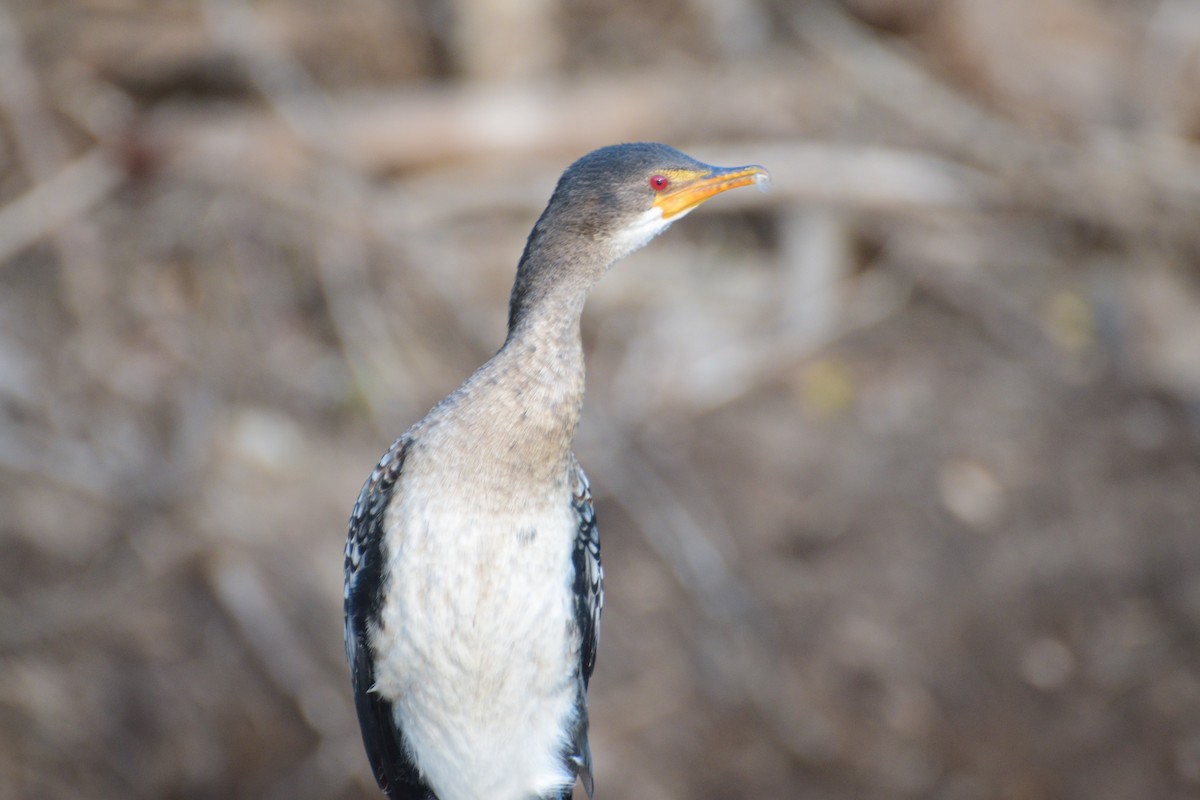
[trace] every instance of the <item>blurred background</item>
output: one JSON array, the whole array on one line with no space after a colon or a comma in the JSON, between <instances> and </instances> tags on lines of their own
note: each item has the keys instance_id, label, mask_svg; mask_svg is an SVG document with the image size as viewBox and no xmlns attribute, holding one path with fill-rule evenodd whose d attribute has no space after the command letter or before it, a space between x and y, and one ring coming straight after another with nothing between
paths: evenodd
<instances>
[{"instance_id":1,"label":"blurred background","mask_svg":"<svg viewBox=\"0 0 1200 800\"><path fill-rule=\"evenodd\" d=\"M0 1L0 798L378 798L359 739L342 651L341 576L345 521L362 482L388 444L496 349L503 337L508 288L524 238L565 165L594 147L624 140L662 140L714 164L766 164L773 190L725 194L613 271L593 296L584 322L590 389L576 450L590 474L603 535L608 597L591 714L599 800L701 798L1116 800L1200 797L1200 4L1187 0L172 0Z\"/></svg>"}]
</instances>

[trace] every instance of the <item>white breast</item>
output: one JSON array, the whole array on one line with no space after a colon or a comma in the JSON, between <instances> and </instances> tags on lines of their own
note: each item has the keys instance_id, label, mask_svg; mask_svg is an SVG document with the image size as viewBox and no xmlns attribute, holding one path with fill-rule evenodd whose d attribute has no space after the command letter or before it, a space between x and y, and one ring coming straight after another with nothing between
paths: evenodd
<instances>
[{"instance_id":1,"label":"white breast","mask_svg":"<svg viewBox=\"0 0 1200 800\"><path fill-rule=\"evenodd\" d=\"M393 702L397 720L424 777L441 800L519 800L552 792L574 781L561 759L577 692L578 644L569 636L574 614L570 584L572 547L578 524L566 496L514 500L501 511L475 509L461 497L448 504L446 487L409 485L389 514L386 558L389 574L381 629L375 638L376 690Z\"/></svg>"}]
</instances>

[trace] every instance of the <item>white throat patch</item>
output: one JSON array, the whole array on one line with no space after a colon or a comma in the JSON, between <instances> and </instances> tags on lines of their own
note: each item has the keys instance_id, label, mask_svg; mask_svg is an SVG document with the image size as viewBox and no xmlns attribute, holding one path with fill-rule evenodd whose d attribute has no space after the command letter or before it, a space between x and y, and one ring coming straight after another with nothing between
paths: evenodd
<instances>
[{"instance_id":1,"label":"white throat patch","mask_svg":"<svg viewBox=\"0 0 1200 800\"><path fill-rule=\"evenodd\" d=\"M613 240L613 244L618 254L618 258L626 256L647 244L651 240L665 230L675 221L686 215L691 209L675 215L669 220L664 220L661 208L652 207L637 217L628 225L617 233Z\"/></svg>"}]
</instances>

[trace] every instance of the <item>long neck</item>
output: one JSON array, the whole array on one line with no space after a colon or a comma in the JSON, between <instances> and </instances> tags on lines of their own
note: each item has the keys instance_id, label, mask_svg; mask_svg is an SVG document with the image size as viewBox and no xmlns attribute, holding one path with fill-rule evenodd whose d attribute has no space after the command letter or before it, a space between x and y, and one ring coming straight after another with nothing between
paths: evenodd
<instances>
[{"instance_id":1,"label":"long neck","mask_svg":"<svg viewBox=\"0 0 1200 800\"><path fill-rule=\"evenodd\" d=\"M584 302L590 291L618 257L607 237L600 237L588 213L571 213L558 201L558 191L533 227L518 266L509 304L508 340L525 335L525 328L545 326L560 329L569 327L576 331Z\"/></svg>"},{"instance_id":2,"label":"long neck","mask_svg":"<svg viewBox=\"0 0 1200 800\"><path fill-rule=\"evenodd\" d=\"M536 227L520 263L511 305L508 335L502 348L467 381L440 409L439 435L456 439L456 452L494 474L481 474L479 478L500 492L517 490L503 483L515 480L520 487L542 487L565 476L571 445L581 414L584 389L584 363L579 323L587 293L608 265L581 259L586 249L555 247L554 242L536 241Z\"/></svg>"}]
</instances>

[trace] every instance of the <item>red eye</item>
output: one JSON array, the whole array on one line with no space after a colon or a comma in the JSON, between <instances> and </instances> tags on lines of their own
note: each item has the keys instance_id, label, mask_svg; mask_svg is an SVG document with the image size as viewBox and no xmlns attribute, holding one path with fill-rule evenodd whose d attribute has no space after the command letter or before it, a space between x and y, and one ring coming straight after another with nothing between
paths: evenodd
<instances>
[{"instance_id":1,"label":"red eye","mask_svg":"<svg viewBox=\"0 0 1200 800\"><path fill-rule=\"evenodd\" d=\"M656 191L663 191L668 187L669 181L667 177L661 174L654 174L649 180L650 186Z\"/></svg>"}]
</instances>

